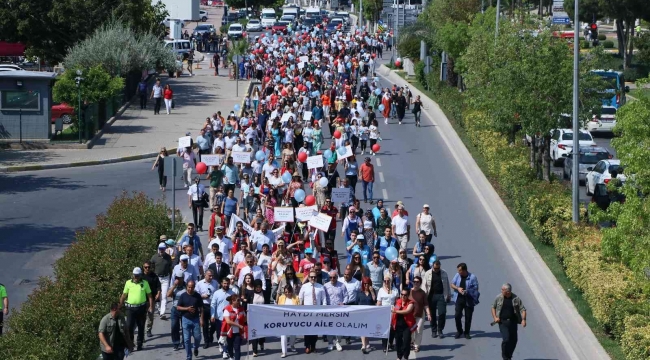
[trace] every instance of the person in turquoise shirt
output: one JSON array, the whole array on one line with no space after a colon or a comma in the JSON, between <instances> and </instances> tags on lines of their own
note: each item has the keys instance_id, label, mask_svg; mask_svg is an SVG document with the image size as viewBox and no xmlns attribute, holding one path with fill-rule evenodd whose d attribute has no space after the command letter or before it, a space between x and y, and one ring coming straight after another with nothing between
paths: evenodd
<instances>
[{"instance_id":1,"label":"person in turquoise shirt","mask_svg":"<svg viewBox=\"0 0 650 360\"><path fill-rule=\"evenodd\" d=\"M372 254L372 250L366 243L364 235L360 234L356 236L356 243L352 244L352 241L348 242L348 246L352 245L350 250L350 254L359 253L361 256L362 265L365 267L370 260Z\"/></svg>"},{"instance_id":2,"label":"person in turquoise shirt","mask_svg":"<svg viewBox=\"0 0 650 360\"><path fill-rule=\"evenodd\" d=\"M221 170L224 174L225 180L224 184L224 188L226 195L231 190L234 192L236 185L239 181L239 168L235 165L234 165L232 156L227 157L227 163L222 166Z\"/></svg>"}]
</instances>

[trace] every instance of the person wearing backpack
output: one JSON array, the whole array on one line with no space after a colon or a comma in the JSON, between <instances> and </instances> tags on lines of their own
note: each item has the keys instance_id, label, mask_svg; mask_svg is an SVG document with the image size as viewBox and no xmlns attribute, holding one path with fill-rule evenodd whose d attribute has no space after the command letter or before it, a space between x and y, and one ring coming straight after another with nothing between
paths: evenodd
<instances>
[{"instance_id":1,"label":"person wearing backpack","mask_svg":"<svg viewBox=\"0 0 650 360\"><path fill-rule=\"evenodd\" d=\"M145 78L142 78L138 85L137 90L137 94L139 94L140 100L140 105L141 109L146 109L147 99L147 94L148 96L147 89L147 83Z\"/></svg>"}]
</instances>

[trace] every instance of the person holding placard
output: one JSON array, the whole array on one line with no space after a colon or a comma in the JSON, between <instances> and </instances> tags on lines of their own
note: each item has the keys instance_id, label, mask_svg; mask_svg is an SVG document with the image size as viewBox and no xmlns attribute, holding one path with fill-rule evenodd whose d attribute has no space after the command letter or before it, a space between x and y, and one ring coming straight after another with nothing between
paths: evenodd
<instances>
[{"instance_id":1,"label":"person holding placard","mask_svg":"<svg viewBox=\"0 0 650 360\"><path fill-rule=\"evenodd\" d=\"M183 174L184 188L188 188L192 183L192 173L195 168L196 163L196 159L194 153L191 149L191 147L186 147L181 156L183 160Z\"/></svg>"}]
</instances>

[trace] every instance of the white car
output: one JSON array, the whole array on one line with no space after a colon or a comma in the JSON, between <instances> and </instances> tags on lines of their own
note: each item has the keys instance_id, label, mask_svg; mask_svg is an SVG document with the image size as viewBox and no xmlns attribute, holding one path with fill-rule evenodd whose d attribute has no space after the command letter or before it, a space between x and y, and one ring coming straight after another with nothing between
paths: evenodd
<instances>
[{"instance_id":1,"label":"white car","mask_svg":"<svg viewBox=\"0 0 650 360\"><path fill-rule=\"evenodd\" d=\"M602 111L599 119L595 114L586 124L586 129L591 133L597 132L601 132L612 133L613 129L616 124L616 114L617 108L608 106L606 107L602 107Z\"/></svg>"},{"instance_id":2,"label":"white car","mask_svg":"<svg viewBox=\"0 0 650 360\"><path fill-rule=\"evenodd\" d=\"M24 69L17 65L13 64L0 64L0 72L5 71L19 71L24 70Z\"/></svg>"},{"instance_id":3,"label":"white car","mask_svg":"<svg viewBox=\"0 0 650 360\"><path fill-rule=\"evenodd\" d=\"M199 13L199 18L200 18L202 22L206 22L208 19L208 12L204 10L200 10Z\"/></svg>"},{"instance_id":4,"label":"white car","mask_svg":"<svg viewBox=\"0 0 650 360\"><path fill-rule=\"evenodd\" d=\"M227 35L229 39L236 39L243 38L244 31L242 25L238 23L234 23L229 26L228 30Z\"/></svg>"},{"instance_id":5,"label":"white car","mask_svg":"<svg viewBox=\"0 0 650 360\"><path fill-rule=\"evenodd\" d=\"M247 24L246 26L246 30L250 32L251 31L262 31L262 25L260 20L255 19L251 19Z\"/></svg>"},{"instance_id":6,"label":"white car","mask_svg":"<svg viewBox=\"0 0 650 360\"><path fill-rule=\"evenodd\" d=\"M564 159L564 157L571 153L573 146L573 138L574 134L572 129L556 129L551 131L551 141L550 145L551 157L555 166L559 166ZM596 146L596 144L588 131L580 130L579 141L579 147Z\"/></svg>"},{"instance_id":7,"label":"white car","mask_svg":"<svg viewBox=\"0 0 650 360\"><path fill-rule=\"evenodd\" d=\"M600 160L593 168L592 170L587 173L585 183L587 195L592 195L597 184L607 184L612 178L611 174L612 170L617 172L617 179L622 180L620 181L625 183L626 177L623 173L623 168L620 163L621 160L615 159Z\"/></svg>"}]
</instances>

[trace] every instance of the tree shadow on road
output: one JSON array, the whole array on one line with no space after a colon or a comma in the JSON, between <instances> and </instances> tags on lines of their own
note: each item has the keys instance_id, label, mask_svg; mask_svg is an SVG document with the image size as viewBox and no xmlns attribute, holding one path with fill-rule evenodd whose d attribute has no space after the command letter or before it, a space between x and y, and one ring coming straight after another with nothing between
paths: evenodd
<instances>
[{"instance_id":1,"label":"tree shadow on road","mask_svg":"<svg viewBox=\"0 0 650 360\"><path fill-rule=\"evenodd\" d=\"M6 175L4 176L0 176L0 194L9 195L14 195L21 194L43 190L55 189L64 190L76 190L91 187L82 183L82 181L78 181L67 178L43 176L31 175ZM108 185L94 185L92 187L105 187Z\"/></svg>"},{"instance_id":2,"label":"tree shadow on road","mask_svg":"<svg viewBox=\"0 0 650 360\"><path fill-rule=\"evenodd\" d=\"M61 157L59 154L47 151L31 150L33 151L17 150L2 150L0 153L0 166L19 166L27 164L40 163L55 163L57 158Z\"/></svg>"},{"instance_id":3,"label":"tree shadow on road","mask_svg":"<svg viewBox=\"0 0 650 360\"><path fill-rule=\"evenodd\" d=\"M64 227L35 224L26 223L16 224L1 224L2 231L2 235L0 239L0 244L1 252L27 253L36 252L69 245L75 239L75 229Z\"/></svg>"}]
</instances>

